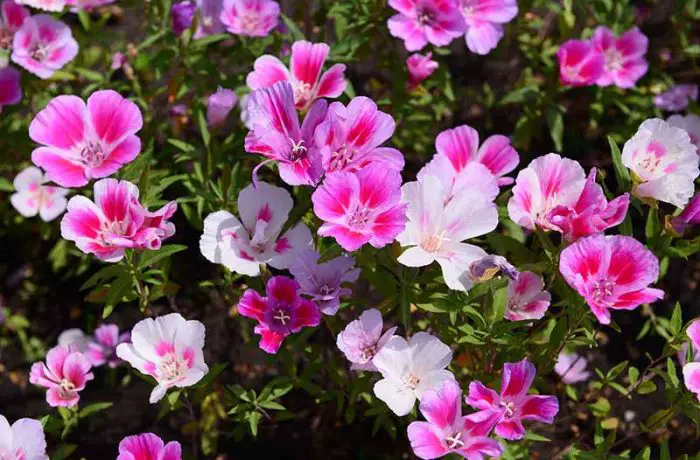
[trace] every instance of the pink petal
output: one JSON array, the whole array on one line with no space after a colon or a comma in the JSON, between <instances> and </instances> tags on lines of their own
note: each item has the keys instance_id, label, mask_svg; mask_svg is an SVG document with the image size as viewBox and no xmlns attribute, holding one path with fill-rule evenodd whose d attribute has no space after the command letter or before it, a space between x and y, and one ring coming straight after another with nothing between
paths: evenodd
<instances>
[{"instance_id":1,"label":"pink petal","mask_svg":"<svg viewBox=\"0 0 700 460\"><path fill-rule=\"evenodd\" d=\"M492 135L483 143L478 152L478 160L488 168L494 176L499 177L509 173L516 168L519 162L519 156L517 151L512 146L508 137L500 135Z\"/></svg>"},{"instance_id":2,"label":"pink petal","mask_svg":"<svg viewBox=\"0 0 700 460\"><path fill-rule=\"evenodd\" d=\"M498 44L504 34L503 27L499 24L488 22L481 22L477 24L470 26L466 33L466 43L470 51L484 56L497 47Z\"/></svg>"},{"instance_id":3,"label":"pink petal","mask_svg":"<svg viewBox=\"0 0 700 460\"><path fill-rule=\"evenodd\" d=\"M261 335L261 339L259 345L262 350L268 353L273 354L277 353L285 336L282 334L277 333L268 329L262 324L255 327L255 333Z\"/></svg>"},{"instance_id":4,"label":"pink petal","mask_svg":"<svg viewBox=\"0 0 700 460\"><path fill-rule=\"evenodd\" d=\"M255 319L261 322L266 308L266 302L257 292L251 289L247 289L239 301L238 308L238 312L243 316Z\"/></svg>"},{"instance_id":5,"label":"pink petal","mask_svg":"<svg viewBox=\"0 0 700 460\"><path fill-rule=\"evenodd\" d=\"M388 21L387 24L390 34L395 37L403 39L405 47L409 51L418 51L427 45L428 41L425 34L421 29L417 21L399 14L391 17Z\"/></svg>"},{"instance_id":6,"label":"pink petal","mask_svg":"<svg viewBox=\"0 0 700 460\"><path fill-rule=\"evenodd\" d=\"M498 436L507 440L511 440L512 441L522 439L525 435L525 430L522 424L519 420L514 419L510 420L505 420L498 423L495 428L495 431Z\"/></svg>"},{"instance_id":7,"label":"pink petal","mask_svg":"<svg viewBox=\"0 0 700 460\"><path fill-rule=\"evenodd\" d=\"M485 386L479 381L470 382L469 391L466 401L467 404L476 409L487 410L495 406L499 400L499 396L497 392Z\"/></svg>"},{"instance_id":8,"label":"pink petal","mask_svg":"<svg viewBox=\"0 0 700 460\"><path fill-rule=\"evenodd\" d=\"M318 306L313 302L309 300L302 300L300 305L296 311L296 315L295 316L296 322L292 329L295 329L303 327L310 327L317 326L320 322L321 314Z\"/></svg>"},{"instance_id":9,"label":"pink petal","mask_svg":"<svg viewBox=\"0 0 700 460\"><path fill-rule=\"evenodd\" d=\"M97 239L101 233L102 225L102 214L99 208L92 202L84 196L74 196L68 203L67 209L68 211L61 221L61 234L63 238L73 241L81 239Z\"/></svg>"},{"instance_id":10,"label":"pink petal","mask_svg":"<svg viewBox=\"0 0 700 460\"><path fill-rule=\"evenodd\" d=\"M321 219L327 221L340 218L345 215L359 195L360 184L356 175L351 173L333 173L326 176L322 186L313 193L312 198L314 213Z\"/></svg>"},{"instance_id":11,"label":"pink petal","mask_svg":"<svg viewBox=\"0 0 700 460\"><path fill-rule=\"evenodd\" d=\"M435 146L438 153L447 157L457 173L466 167L466 165L476 160L478 152L479 136L476 130L467 125L463 125L456 128L441 132L437 137L435 142Z\"/></svg>"},{"instance_id":12,"label":"pink petal","mask_svg":"<svg viewBox=\"0 0 700 460\"><path fill-rule=\"evenodd\" d=\"M340 96L345 90L347 86L347 82L344 76L344 74L346 67L344 64L335 64L327 71L322 75L318 85L316 96L320 98L335 98Z\"/></svg>"},{"instance_id":13,"label":"pink petal","mask_svg":"<svg viewBox=\"0 0 700 460\"><path fill-rule=\"evenodd\" d=\"M318 81L324 64L330 51L330 47L324 43L315 44L305 41L297 41L292 46L290 66L291 73L295 77L297 81L308 84L310 88L314 88Z\"/></svg>"},{"instance_id":14,"label":"pink petal","mask_svg":"<svg viewBox=\"0 0 700 460\"><path fill-rule=\"evenodd\" d=\"M525 395L528 391L535 377L536 371L535 366L526 359L516 363L505 363L504 367L501 391L501 396L509 398L517 398Z\"/></svg>"},{"instance_id":15,"label":"pink petal","mask_svg":"<svg viewBox=\"0 0 700 460\"><path fill-rule=\"evenodd\" d=\"M163 441L156 435L152 433L145 433L139 435L129 436L123 439L119 445L119 455L116 460L125 460L148 459L159 460L159 454L163 448Z\"/></svg>"},{"instance_id":16,"label":"pink petal","mask_svg":"<svg viewBox=\"0 0 700 460\"><path fill-rule=\"evenodd\" d=\"M87 105L92 125L98 138L109 144L117 142L129 135L137 132L142 128L143 122L142 116L140 110L136 104L125 98L115 91L111 90L96 91L88 98Z\"/></svg>"},{"instance_id":17,"label":"pink petal","mask_svg":"<svg viewBox=\"0 0 700 460\"><path fill-rule=\"evenodd\" d=\"M520 408L520 418L528 420L534 420L545 423L553 423L555 417L559 410L559 404L557 399L555 396L551 396L529 395L531 396L526 396Z\"/></svg>"},{"instance_id":18,"label":"pink petal","mask_svg":"<svg viewBox=\"0 0 700 460\"><path fill-rule=\"evenodd\" d=\"M117 145L107 152L104 161L98 166L89 169L89 173L92 178L98 178L107 177L118 171L124 165L131 162L139 155L141 148L141 142L138 136L130 135L125 138Z\"/></svg>"},{"instance_id":19,"label":"pink petal","mask_svg":"<svg viewBox=\"0 0 700 460\"><path fill-rule=\"evenodd\" d=\"M68 150L82 142L85 137L85 122L86 106L81 98L74 96L57 96L45 108L36 115L29 128L29 137L37 143L61 149Z\"/></svg>"},{"instance_id":20,"label":"pink petal","mask_svg":"<svg viewBox=\"0 0 700 460\"><path fill-rule=\"evenodd\" d=\"M420 403L420 411L429 423L435 426L441 430L446 430L455 425L457 421L461 418L461 390L459 386L455 381L447 380L441 386L438 391L434 390L429 390L423 393Z\"/></svg>"},{"instance_id":21,"label":"pink petal","mask_svg":"<svg viewBox=\"0 0 700 460\"><path fill-rule=\"evenodd\" d=\"M255 60L253 72L249 73L246 79L247 85L254 90L269 87L280 81L289 81L289 72L282 62L278 59L269 55L264 55Z\"/></svg>"},{"instance_id":22,"label":"pink petal","mask_svg":"<svg viewBox=\"0 0 700 460\"><path fill-rule=\"evenodd\" d=\"M700 320L695 320L697 321L693 321L686 331L686 335L688 336L692 343L695 350L700 350Z\"/></svg>"},{"instance_id":23,"label":"pink petal","mask_svg":"<svg viewBox=\"0 0 700 460\"><path fill-rule=\"evenodd\" d=\"M412 422L408 427L407 432L410 444L414 454L421 459L433 459L441 457L449 453L449 449L445 446L437 436L431 425L425 422Z\"/></svg>"},{"instance_id":24,"label":"pink petal","mask_svg":"<svg viewBox=\"0 0 700 460\"><path fill-rule=\"evenodd\" d=\"M1 69L0 70L0 107L7 105L12 105L16 104L21 100L23 95L20 80L20 72L12 67L6 67Z\"/></svg>"},{"instance_id":25,"label":"pink petal","mask_svg":"<svg viewBox=\"0 0 700 460\"><path fill-rule=\"evenodd\" d=\"M266 286L267 297L279 304L292 305L296 302L298 296L299 286L298 282L290 278L283 276L273 276L268 282Z\"/></svg>"},{"instance_id":26,"label":"pink petal","mask_svg":"<svg viewBox=\"0 0 700 460\"><path fill-rule=\"evenodd\" d=\"M61 186L66 187L80 187L85 185L89 182L85 175L85 167L79 164L76 164L66 159L62 151L45 147L36 148L32 153L32 162L46 171L47 178Z\"/></svg>"}]
</instances>

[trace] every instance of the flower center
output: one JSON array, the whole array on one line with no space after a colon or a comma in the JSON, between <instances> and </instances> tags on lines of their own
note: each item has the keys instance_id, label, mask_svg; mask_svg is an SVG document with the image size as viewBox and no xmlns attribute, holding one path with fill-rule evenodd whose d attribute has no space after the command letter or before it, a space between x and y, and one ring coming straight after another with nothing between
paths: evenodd
<instances>
[{"instance_id":1,"label":"flower center","mask_svg":"<svg viewBox=\"0 0 700 460\"><path fill-rule=\"evenodd\" d=\"M44 61L49 56L49 51L47 47L40 43L38 43L31 48L29 53L31 58L36 61Z\"/></svg>"},{"instance_id":2,"label":"flower center","mask_svg":"<svg viewBox=\"0 0 700 460\"><path fill-rule=\"evenodd\" d=\"M619 71L623 69L623 57L621 53L615 48L611 48L604 53L605 57L605 67L608 72L614 72Z\"/></svg>"},{"instance_id":3,"label":"flower center","mask_svg":"<svg viewBox=\"0 0 700 460\"><path fill-rule=\"evenodd\" d=\"M354 151L347 148L348 147L344 145L337 150L331 153L330 164L330 171L339 171L344 169L353 159L354 155Z\"/></svg>"},{"instance_id":4,"label":"flower center","mask_svg":"<svg viewBox=\"0 0 700 460\"><path fill-rule=\"evenodd\" d=\"M442 242L442 237L438 235L431 235L425 238L424 238L420 245L425 251L431 253L436 252L440 249Z\"/></svg>"},{"instance_id":5,"label":"flower center","mask_svg":"<svg viewBox=\"0 0 700 460\"><path fill-rule=\"evenodd\" d=\"M458 449L464 446L465 445L464 441L461 440L462 432L460 431L451 436L447 437L446 436L445 440L447 443L447 447L451 449Z\"/></svg>"},{"instance_id":6,"label":"flower center","mask_svg":"<svg viewBox=\"0 0 700 460\"><path fill-rule=\"evenodd\" d=\"M289 138L292 144L292 151L290 161L295 162L301 160L305 158L308 150L304 145L304 140L302 139L295 143L293 139Z\"/></svg>"},{"instance_id":7,"label":"flower center","mask_svg":"<svg viewBox=\"0 0 700 460\"><path fill-rule=\"evenodd\" d=\"M420 382L420 378L415 374L411 371L404 379L404 385L409 388L411 389L415 389Z\"/></svg>"},{"instance_id":8,"label":"flower center","mask_svg":"<svg viewBox=\"0 0 700 460\"><path fill-rule=\"evenodd\" d=\"M592 296L595 301L600 301L612 295L613 293L614 284L610 281L606 279L602 279L595 282L593 288Z\"/></svg>"},{"instance_id":9,"label":"flower center","mask_svg":"<svg viewBox=\"0 0 700 460\"><path fill-rule=\"evenodd\" d=\"M325 286L320 287L319 291L321 295L322 298L326 299L330 299L334 298L337 292L337 288L335 287L331 287L327 285L323 285Z\"/></svg>"},{"instance_id":10,"label":"flower center","mask_svg":"<svg viewBox=\"0 0 700 460\"><path fill-rule=\"evenodd\" d=\"M92 167L97 167L101 165L105 159L105 155L101 146L98 142L92 141L88 141L82 148L80 151L80 155L81 159L87 166Z\"/></svg>"},{"instance_id":11,"label":"flower center","mask_svg":"<svg viewBox=\"0 0 700 460\"><path fill-rule=\"evenodd\" d=\"M348 220L348 225L353 228L359 230L363 230L369 221L370 217L370 210L363 207L359 207L351 214Z\"/></svg>"},{"instance_id":12,"label":"flower center","mask_svg":"<svg viewBox=\"0 0 700 460\"><path fill-rule=\"evenodd\" d=\"M377 350L376 344L371 344L373 345L368 345L362 349L362 352L361 357L362 363L366 363L370 361L374 356L376 354Z\"/></svg>"},{"instance_id":13,"label":"flower center","mask_svg":"<svg viewBox=\"0 0 700 460\"><path fill-rule=\"evenodd\" d=\"M514 402L507 402L501 401L500 405L505 408L505 416L508 417L512 417L514 414Z\"/></svg>"},{"instance_id":14,"label":"flower center","mask_svg":"<svg viewBox=\"0 0 700 460\"><path fill-rule=\"evenodd\" d=\"M417 18L420 25L424 26L432 22L432 16L430 12L424 11L420 13L419 13Z\"/></svg>"},{"instance_id":15,"label":"flower center","mask_svg":"<svg viewBox=\"0 0 700 460\"><path fill-rule=\"evenodd\" d=\"M158 380L171 381L179 380L184 377L188 368L187 364L184 360L179 358L173 353L169 353L163 356L157 370Z\"/></svg>"},{"instance_id":16,"label":"flower center","mask_svg":"<svg viewBox=\"0 0 700 460\"><path fill-rule=\"evenodd\" d=\"M282 326L286 326L287 322L291 319L291 317L286 311L282 309L278 309L273 317L273 319L279 322Z\"/></svg>"},{"instance_id":17,"label":"flower center","mask_svg":"<svg viewBox=\"0 0 700 460\"><path fill-rule=\"evenodd\" d=\"M295 104L301 104L305 105L312 97L312 88L310 84L305 82L294 82L293 89Z\"/></svg>"},{"instance_id":18,"label":"flower center","mask_svg":"<svg viewBox=\"0 0 700 460\"><path fill-rule=\"evenodd\" d=\"M242 14L241 17L241 27L245 32L252 33L259 31L259 18L258 14Z\"/></svg>"},{"instance_id":19,"label":"flower center","mask_svg":"<svg viewBox=\"0 0 700 460\"><path fill-rule=\"evenodd\" d=\"M69 398L73 396L75 392L76 388L74 384L66 379L63 379L60 383L59 385L60 389L60 396L63 398Z\"/></svg>"}]
</instances>

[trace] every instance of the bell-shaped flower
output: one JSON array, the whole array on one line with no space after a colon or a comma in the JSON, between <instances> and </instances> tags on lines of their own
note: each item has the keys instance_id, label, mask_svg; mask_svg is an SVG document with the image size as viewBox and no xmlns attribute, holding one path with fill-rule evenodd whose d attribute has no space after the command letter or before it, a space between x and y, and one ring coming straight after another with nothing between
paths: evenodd
<instances>
[{"instance_id":1,"label":"bell-shaped flower","mask_svg":"<svg viewBox=\"0 0 700 460\"><path fill-rule=\"evenodd\" d=\"M90 371L92 366L87 357L70 346L56 346L47 352L46 363L38 362L32 365L30 373L30 382L35 385L47 388L46 400L51 407L71 407L78 404L80 397L79 392L83 390L87 382L93 379L94 375Z\"/></svg>"},{"instance_id":2,"label":"bell-shaped flower","mask_svg":"<svg viewBox=\"0 0 700 460\"><path fill-rule=\"evenodd\" d=\"M573 384L586 381L590 378L591 374L586 368L588 363L584 357L574 353L567 353L563 351L559 353L557 361L554 368L555 373L559 375L562 381L567 384Z\"/></svg>"},{"instance_id":3,"label":"bell-shaped flower","mask_svg":"<svg viewBox=\"0 0 700 460\"><path fill-rule=\"evenodd\" d=\"M4 0L0 6L0 50L10 50L12 46L15 33L21 28L27 18L30 17L30 12L19 3L14 0Z\"/></svg>"},{"instance_id":4,"label":"bell-shaped flower","mask_svg":"<svg viewBox=\"0 0 700 460\"><path fill-rule=\"evenodd\" d=\"M600 86L608 86L613 84L621 88L632 88L641 77L645 75L648 69L648 64L645 58L647 52L649 39L635 26L617 38L613 31L604 26L600 26L595 29L591 42L604 57L604 71L595 83Z\"/></svg>"},{"instance_id":5,"label":"bell-shaped flower","mask_svg":"<svg viewBox=\"0 0 700 460\"><path fill-rule=\"evenodd\" d=\"M403 40L405 48L409 51L419 51L429 43L438 47L448 45L456 38L463 35L465 30L465 25L457 0L389 0L389 6L398 12L387 21L388 28L391 35Z\"/></svg>"},{"instance_id":6,"label":"bell-shaped flower","mask_svg":"<svg viewBox=\"0 0 700 460\"><path fill-rule=\"evenodd\" d=\"M13 460L48 460L49 458L46 454L46 450L47 446L43 426L41 422L37 420L26 418L18 419L10 426L9 422L4 416L0 415L0 459Z\"/></svg>"},{"instance_id":7,"label":"bell-shaped flower","mask_svg":"<svg viewBox=\"0 0 700 460\"><path fill-rule=\"evenodd\" d=\"M503 35L503 25L513 20L518 15L518 8L516 0L460 0L460 7L466 25L465 40L470 51L484 56L495 49Z\"/></svg>"},{"instance_id":8,"label":"bell-shaped flower","mask_svg":"<svg viewBox=\"0 0 700 460\"><path fill-rule=\"evenodd\" d=\"M2 111L2 107L12 105L19 103L23 95L20 80L20 72L12 67L6 67L1 69L0 70L0 112Z\"/></svg>"},{"instance_id":9,"label":"bell-shaped flower","mask_svg":"<svg viewBox=\"0 0 700 460\"><path fill-rule=\"evenodd\" d=\"M119 454L116 460L182 460L181 446L179 442L173 440L165 445L161 438L152 433L145 433L126 437L119 443Z\"/></svg>"},{"instance_id":10,"label":"bell-shaped flower","mask_svg":"<svg viewBox=\"0 0 700 460\"><path fill-rule=\"evenodd\" d=\"M698 96L699 88L697 84L678 84L661 93L654 97L653 102L657 107L670 112L680 112L686 109L691 101L697 100Z\"/></svg>"},{"instance_id":11,"label":"bell-shaped flower","mask_svg":"<svg viewBox=\"0 0 700 460\"><path fill-rule=\"evenodd\" d=\"M228 115L235 105L237 101L237 96L232 90L220 87L219 87L216 92L210 95L207 100L207 122L210 127L217 127L224 124Z\"/></svg>"},{"instance_id":12,"label":"bell-shaped flower","mask_svg":"<svg viewBox=\"0 0 700 460\"><path fill-rule=\"evenodd\" d=\"M381 314L377 309L370 309L363 312L358 319L351 321L338 335L336 343L338 347L352 364L351 369L356 370L373 371L377 371L377 367L372 363L375 356L394 335L397 327L392 327L383 333L383 322Z\"/></svg>"},{"instance_id":13,"label":"bell-shaped flower","mask_svg":"<svg viewBox=\"0 0 700 460\"><path fill-rule=\"evenodd\" d=\"M542 277L532 272L526 271L519 273L516 279L508 281L508 299L505 314L505 318L511 321L533 320L540 319L544 316L550 305L551 301L551 296L549 292L544 289L544 283Z\"/></svg>"},{"instance_id":14,"label":"bell-shaped flower","mask_svg":"<svg viewBox=\"0 0 700 460\"><path fill-rule=\"evenodd\" d=\"M587 86L595 84L603 75L605 71L605 58L601 52L596 49L595 45L588 41L578 40L569 40L561 45L557 53L560 71L560 79L562 84L569 86Z\"/></svg>"},{"instance_id":15,"label":"bell-shaped flower","mask_svg":"<svg viewBox=\"0 0 700 460\"><path fill-rule=\"evenodd\" d=\"M18 174L14 179L13 184L16 191L10 198L11 203L16 210L24 217L33 217L38 214L44 222L48 222L56 218L65 211L67 204L66 195L69 191L63 188L45 185L48 179L41 170L35 167L28 167Z\"/></svg>"},{"instance_id":16,"label":"bell-shaped flower","mask_svg":"<svg viewBox=\"0 0 700 460\"><path fill-rule=\"evenodd\" d=\"M700 156L700 116L695 114L689 114L684 116L680 115L674 115L668 118L667 121L671 126L682 129L688 133L691 142L696 148L696 153Z\"/></svg>"},{"instance_id":17,"label":"bell-shaped flower","mask_svg":"<svg viewBox=\"0 0 700 460\"><path fill-rule=\"evenodd\" d=\"M425 56L417 53L410 55L406 62L409 75L407 85L409 89L414 89L423 83L426 79L430 77L439 66L439 62L432 60L432 53L428 52Z\"/></svg>"},{"instance_id":18,"label":"bell-shaped flower","mask_svg":"<svg viewBox=\"0 0 700 460\"><path fill-rule=\"evenodd\" d=\"M236 35L252 37L265 37L278 25L280 14L280 6L276 1L270 0L223 0L223 6L220 16L220 21L229 33Z\"/></svg>"},{"instance_id":19,"label":"bell-shaped flower","mask_svg":"<svg viewBox=\"0 0 700 460\"><path fill-rule=\"evenodd\" d=\"M21 28L15 34L13 39L11 60L26 70L42 79L48 79L58 70L62 68L77 56L79 48L77 41L73 37L70 27L64 23L47 15L37 15L26 18Z\"/></svg>"}]
</instances>

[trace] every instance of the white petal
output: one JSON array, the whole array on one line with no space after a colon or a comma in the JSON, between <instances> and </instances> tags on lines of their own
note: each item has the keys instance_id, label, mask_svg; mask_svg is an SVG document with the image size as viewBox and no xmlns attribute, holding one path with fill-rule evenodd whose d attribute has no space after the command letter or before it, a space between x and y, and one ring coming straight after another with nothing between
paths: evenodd
<instances>
[{"instance_id":1,"label":"white petal","mask_svg":"<svg viewBox=\"0 0 700 460\"><path fill-rule=\"evenodd\" d=\"M74 345L78 351L83 352L86 348L90 340L90 337L86 336L81 329L75 328L64 330L59 336L57 342L59 346L65 346Z\"/></svg>"},{"instance_id":2,"label":"white petal","mask_svg":"<svg viewBox=\"0 0 700 460\"><path fill-rule=\"evenodd\" d=\"M41 169L33 166L30 166L19 173L14 179L13 183L15 190L19 192L24 191L29 191L31 186L38 187L44 182L44 175Z\"/></svg>"},{"instance_id":3,"label":"white petal","mask_svg":"<svg viewBox=\"0 0 700 460\"><path fill-rule=\"evenodd\" d=\"M37 194L26 191L13 193L10 198L11 203L13 206L22 216L27 218L36 216L39 210L40 203Z\"/></svg>"},{"instance_id":4,"label":"white petal","mask_svg":"<svg viewBox=\"0 0 700 460\"><path fill-rule=\"evenodd\" d=\"M404 386L399 382L395 382L388 379L383 379L375 383L373 390L376 397L385 402L390 409L398 416L403 416L408 414L415 404L416 396L412 390Z\"/></svg>"},{"instance_id":5,"label":"white petal","mask_svg":"<svg viewBox=\"0 0 700 460\"><path fill-rule=\"evenodd\" d=\"M167 390L168 389L163 386L159 384L154 387L154 388L151 393L149 399L150 404L154 404L160 401L164 396Z\"/></svg>"},{"instance_id":6,"label":"white petal","mask_svg":"<svg viewBox=\"0 0 700 460\"><path fill-rule=\"evenodd\" d=\"M64 212L66 208L67 204L67 199L63 196L54 195L54 196L47 200L46 196L39 212L42 220L46 222L52 221Z\"/></svg>"},{"instance_id":7,"label":"white petal","mask_svg":"<svg viewBox=\"0 0 700 460\"><path fill-rule=\"evenodd\" d=\"M462 291L467 291L473 286L473 282L469 276L469 266L473 262L487 256L487 253L479 247L463 243L458 243L447 245L441 249L441 253L437 260L441 267L445 282L450 289Z\"/></svg>"},{"instance_id":8,"label":"white petal","mask_svg":"<svg viewBox=\"0 0 700 460\"><path fill-rule=\"evenodd\" d=\"M285 189L268 184L264 182L259 182L256 189L252 183L239 193L238 200L238 209L241 220L247 229L252 232L256 225L259 216L264 216L267 223L266 234L267 240L275 239L281 230L288 217L289 213L293 207L293 201L289 193Z\"/></svg>"},{"instance_id":9,"label":"white petal","mask_svg":"<svg viewBox=\"0 0 700 460\"><path fill-rule=\"evenodd\" d=\"M396 380L401 380L411 369L411 362L412 358L411 351L408 344L404 338L399 336L394 336L389 340L373 358L373 363L381 373L383 377Z\"/></svg>"},{"instance_id":10,"label":"white petal","mask_svg":"<svg viewBox=\"0 0 700 460\"><path fill-rule=\"evenodd\" d=\"M15 422L12 426L14 448L23 448L26 460L32 460L43 459L46 454L46 442L42 424L37 420L23 418Z\"/></svg>"},{"instance_id":11,"label":"white petal","mask_svg":"<svg viewBox=\"0 0 700 460\"><path fill-rule=\"evenodd\" d=\"M411 351L413 371L421 379L433 372L443 369L448 366L452 359L452 350L438 338L426 332L419 332L410 337L409 346Z\"/></svg>"},{"instance_id":12,"label":"white petal","mask_svg":"<svg viewBox=\"0 0 700 460\"><path fill-rule=\"evenodd\" d=\"M435 253L430 253L418 246L416 246L408 249L401 254L398 259L398 262L409 267L421 267L426 266L435 261Z\"/></svg>"},{"instance_id":13,"label":"white petal","mask_svg":"<svg viewBox=\"0 0 700 460\"><path fill-rule=\"evenodd\" d=\"M423 393L427 390L439 390L443 383L448 380L456 381L453 373L445 369L441 369L421 376L421 380L415 390L416 397L421 400Z\"/></svg>"},{"instance_id":14,"label":"white petal","mask_svg":"<svg viewBox=\"0 0 700 460\"><path fill-rule=\"evenodd\" d=\"M4 416L0 415L0 451L7 451L11 450L13 443L13 434L10 426L8 421Z\"/></svg>"},{"instance_id":15,"label":"white petal","mask_svg":"<svg viewBox=\"0 0 700 460\"><path fill-rule=\"evenodd\" d=\"M282 269L288 269L294 260L300 253L313 248L313 237L310 230L303 222L299 222L297 225L285 233L280 240L283 238L285 243L278 254L276 248L274 257L270 259L268 263L275 268ZM282 242L278 240L278 245Z\"/></svg>"},{"instance_id":16,"label":"white petal","mask_svg":"<svg viewBox=\"0 0 700 460\"><path fill-rule=\"evenodd\" d=\"M224 231L235 234L242 226L238 219L230 213L226 211L217 211L207 216L204 221L204 228L202 236L200 238L200 250L203 256L208 260L214 263L222 263L222 251L227 250L231 248L225 248L223 244L224 239L223 235Z\"/></svg>"}]
</instances>

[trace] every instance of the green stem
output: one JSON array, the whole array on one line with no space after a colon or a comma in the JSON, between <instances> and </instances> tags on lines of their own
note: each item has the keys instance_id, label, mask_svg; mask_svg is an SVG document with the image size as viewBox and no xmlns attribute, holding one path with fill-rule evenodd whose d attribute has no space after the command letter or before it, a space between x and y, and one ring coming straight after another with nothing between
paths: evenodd
<instances>
[{"instance_id":1,"label":"green stem","mask_svg":"<svg viewBox=\"0 0 700 460\"><path fill-rule=\"evenodd\" d=\"M131 275L132 281L137 292L139 299L139 304L141 312L145 313L148 307L148 301L149 291L147 286L142 285L139 277L140 273L133 261L133 257L134 255L133 251L127 251L125 259L124 259L126 264L129 269Z\"/></svg>"}]
</instances>

